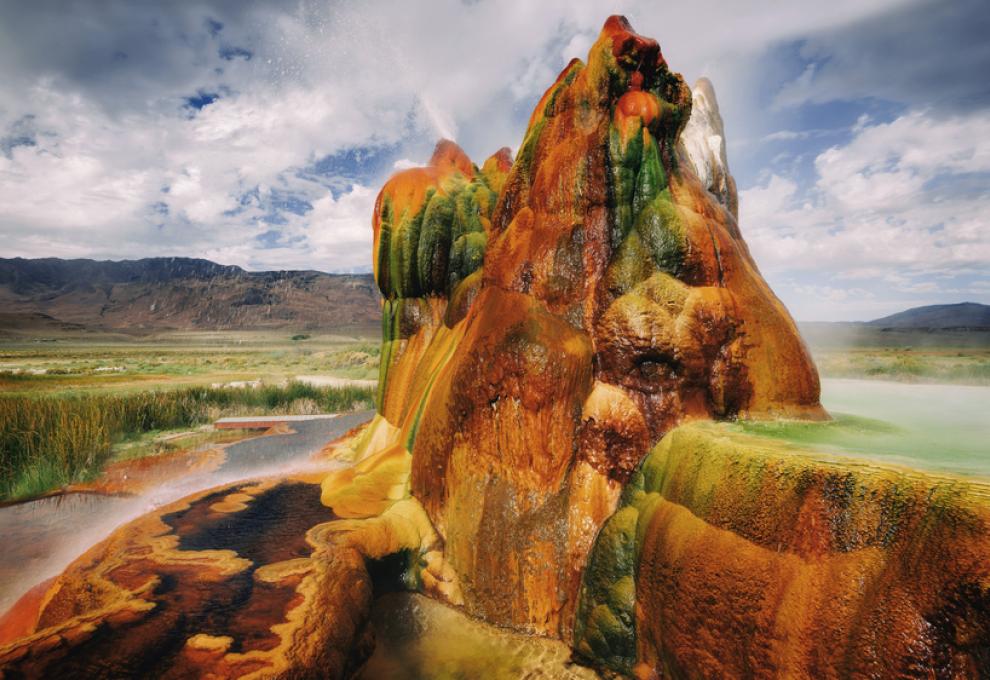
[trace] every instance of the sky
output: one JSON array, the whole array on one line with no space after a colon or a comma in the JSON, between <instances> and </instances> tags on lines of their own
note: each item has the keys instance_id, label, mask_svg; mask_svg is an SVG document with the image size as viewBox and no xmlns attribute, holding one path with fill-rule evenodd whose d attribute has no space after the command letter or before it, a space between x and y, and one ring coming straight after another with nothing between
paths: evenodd
<instances>
[{"instance_id":1,"label":"sky","mask_svg":"<svg viewBox=\"0 0 990 680\"><path fill-rule=\"evenodd\" d=\"M250 269L312 269L335 272L370 271L371 213L379 186L397 169L425 162L438 137L454 138L478 164L502 145L517 149L533 106L571 57L584 57L609 13L626 14L638 32L658 39L668 63L689 81L705 75L713 81L725 122L729 163L740 190L740 228L762 272L797 320L866 320L922 304L967 301L990 303L990 9L984 0L766 0L693 2L544 0L343 1L207 0L168 2L129 0L6 0L0 11L0 256L124 259L154 256L197 256Z\"/></svg>"}]
</instances>

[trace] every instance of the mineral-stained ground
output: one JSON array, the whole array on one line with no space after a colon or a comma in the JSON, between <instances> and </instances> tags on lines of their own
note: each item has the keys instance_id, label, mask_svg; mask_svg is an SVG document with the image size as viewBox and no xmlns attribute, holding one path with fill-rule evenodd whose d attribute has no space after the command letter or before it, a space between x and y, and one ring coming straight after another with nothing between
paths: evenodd
<instances>
[{"instance_id":1,"label":"mineral-stained ground","mask_svg":"<svg viewBox=\"0 0 990 680\"><path fill-rule=\"evenodd\" d=\"M656 41L637 35L622 17L611 17L585 61L572 60L536 106L515 160L503 149L477 167L453 142L441 141L427 167L398 172L381 190L373 215L375 277L384 300L381 370L376 418L340 453L354 464L323 477L251 483L201 494L129 525L79 559L40 596L26 597L20 619L24 635L0 648L0 662L11 676L86 675L348 677L367 668L388 668L398 629L372 603L386 591L396 616L419 609L395 603L396 591L416 591L506 630L563 640L577 662L601 672L642 677L976 677L990 675L990 492L985 485L847 460L735 432L716 421L732 419L824 419L816 370L789 314L760 275L739 230L735 187L725 159L722 123L711 84L701 80L693 91L668 67ZM545 647L547 663L567 674L557 648ZM383 644L374 657L376 626Z\"/></svg>"}]
</instances>

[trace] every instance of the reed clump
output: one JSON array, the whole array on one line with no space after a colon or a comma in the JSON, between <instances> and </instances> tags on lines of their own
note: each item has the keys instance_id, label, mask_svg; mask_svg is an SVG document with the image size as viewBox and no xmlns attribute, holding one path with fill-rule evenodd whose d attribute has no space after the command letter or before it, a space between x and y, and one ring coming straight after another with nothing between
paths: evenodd
<instances>
[{"instance_id":1,"label":"reed clump","mask_svg":"<svg viewBox=\"0 0 990 680\"><path fill-rule=\"evenodd\" d=\"M269 385L258 387L200 387L129 394L89 394L50 396L0 396L0 499L7 500L33 496L72 482L86 479L98 473L111 456L113 445L124 438L145 432L199 425L227 415L242 415L250 413L283 414L344 411L372 407L372 390L360 387L319 387L293 382L283 385Z\"/></svg>"}]
</instances>

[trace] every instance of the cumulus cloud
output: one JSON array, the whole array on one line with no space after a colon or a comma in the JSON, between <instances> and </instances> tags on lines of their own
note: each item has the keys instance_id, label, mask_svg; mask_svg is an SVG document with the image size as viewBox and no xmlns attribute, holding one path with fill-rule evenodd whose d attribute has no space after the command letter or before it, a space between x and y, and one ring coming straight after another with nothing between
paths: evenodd
<instances>
[{"instance_id":1,"label":"cumulus cloud","mask_svg":"<svg viewBox=\"0 0 990 680\"><path fill-rule=\"evenodd\" d=\"M990 16L984 0L927 1L907 3L890 11L836 29L824 27L811 33L803 43L799 54L808 62L803 72L776 95L775 104L788 106L862 97L878 97L914 106L921 104L953 112L990 106L990 81L985 77L990 68L990 45L986 38L990 31Z\"/></svg>"},{"instance_id":2,"label":"cumulus cloud","mask_svg":"<svg viewBox=\"0 0 990 680\"><path fill-rule=\"evenodd\" d=\"M981 291L964 285L967 280L976 281L990 263L990 236L986 228L986 209L990 199L990 115L981 112L945 118L915 110L886 123L860 125L849 143L824 150L814 161L815 181L809 188L776 174L740 194L741 224L756 259L772 279L783 280L810 272L826 272L836 281L858 282L858 286L846 285L847 297L838 297L833 293L819 296L833 301L859 297L863 281L871 281L879 288L902 293L936 293L940 291L978 296ZM794 286L794 292L808 295L811 289Z\"/></svg>"},{"instance_id":3,"label":"cumulus cloud","mask_svg":"<svg viewBox=\"0 0 990 680\"><path fill-rule=\"evenodd\" d=\"M438 135L455 137L478 162L498 147L518 145L533 104L569 58L584 57L604 18L600 4L587 0L405 3L394 0L342 3L307 0L208 0L155 4L110 0L70 3L36 0L0 6L0 230L5 255L123 257L191 254L251 268L366 269L370 260L370 216L377 188L392 171L426 161ZM873 269L888 277L893 266L920 273L927 252L942 266L974 268L987 261L979 211L986 146L969 155L958 139L987 138L979 112L912 100L915 112L883 124L864 122L842 146L816 152L812 179L777 173L743 193L743 226L763 268L789 277L792 266L830 267L837 283L796 281L793 286L843 289L842 277ZM845 89L837 68L875 49L892 50L921 74L919 59L887 40L873 41L891 18L913 36L927 26L918 0L794 2L759 0L726 9L724 2L668 3L620 0L609 10L627 14L641 32L658 37L669 62L688 77L713 76L726 119L729 141L744 138L782 144L835 139L819 124L764 130L768 99L764 79L797 78L776 94L778 111L825 100L881 93L903 62L858 70ZM891 98L908 91L942 97L964 90L973 78L958 67L983 46L950 17L939 25L955 28L957 77L920 88L915 80L888 87ZM780 60L781 49L791 44L809 68ZM962 0L960 12L973 14L976 0ZM890 285L920 285L912 276Z\"/></svg>"}]
</instances>

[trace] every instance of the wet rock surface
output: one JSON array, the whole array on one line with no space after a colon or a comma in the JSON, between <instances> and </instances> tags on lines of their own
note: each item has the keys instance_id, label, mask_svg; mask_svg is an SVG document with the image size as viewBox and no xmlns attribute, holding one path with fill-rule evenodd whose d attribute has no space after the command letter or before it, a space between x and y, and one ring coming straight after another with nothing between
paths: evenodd
<instances>
[{"instance_id":1,"label":"wet rock surface","mask_svg":"<svg viewBox=\"0 0 990 680\"><path fill-rule=\"evenodd\" d=\"M356 669L370 652L368 618L372 587L362 554L331 527L336 517L321 501L321 482L330 463L316 462L310 472L269 479L244 481L201 492L167 505L120 528L73 562L64 573L27 594L3 620L6 636L0 644L0 668L7 677L264 677L288 673L296 677L343 677ZM234 475L313 453L330 438L367 418L367 414L350 414L333 420L303 424L296 436L265 437L234 445L227 460L236 460Z\"/></svg>"},{"instance_id":2,"label":"wet rock surface","mask_svg":"<svg viewBox=\"0 0 990 680\"><path fill-rule=\"evenodd\" d=\"M633 673L639 668L666 669L674 677L982 677L990 671L990 597L985 585L990 577L990 484L855 461L737 433L710 423L684 425L668 434L653 450L622 493L618 511L605 523L589 559L575 632L575 648L581 656L619 673Z\"/></svg>"},{"instance_id":3,"label":"wet rock surface","mask_svg":"<svg viewBox=\"0 0 990 680\"><path fill-rule=\"evenodd\" d=\"M370 649L363 645L372 590L362 557L326 529L334 517L320 501L319 479L298 478L245 483L203 493L132 522L78 560L50 586L40 603L34 632L0 649L0 665L9 676L46 677L261 677L289 673L296 677L343 677L358 667Z\"/></svg>"},{"instance_id":4,"label":"wet rock surface","mask_svg":"<svg viewBox=\"0 0 990 680\"><path fill-rule=\"evenodd\" d=\"M379 415L393 429L385 446L363 448L362 457L398 446L410 455L410 495L422 505L443 541L443 556L457 574L467 611L498 624L545 635L569 635L586 554L602 522L613 512L621 489L654 442L683 419L767 415L826 417L818 402L818 377L791 318L761 278L742 239L733 211L714 183L700 181L679 140L691 114L691 90L667 65L655 40L637 35L623 18L609 18L585 62L572 60L538 104L512 166L502 151L478 169L452 142L441 142L428 167L399 172L383 187L374 216L376 279L385 299ZM483 259L459 270L434 257L434 244L454 243L466 234L484 244Z\"/></svg>"},{"instance_id":5,"label":"wet rock surface","mask_svg":"<svg viewBox=\"0 0 990 680\"><path fill-rule=\"evenodd\" d=\"M107 489L120 496L101 493L70 493L0 508L0 534L8 539L7 549L0 555L0 613L4 613L26 591L40 580L54 576L88 548L108 535L118 526L131 519L197 491L244 478L297 468L309 464L309 457L328 442L369 419L370 412L342 413L338 418L296 422L287 433L256 437L217 448L182 455L127 462L106 484L94 485L95 490Z\"/></svg>"},{"instance_id":6,"label":"wet rock surface","mask_svg":"<svg viewBox=\"0 0 990 680\"><path fill-rule=\"evenodd\" d=\"M536 680L591 680L599 677L593 670L572 663L568 646L559 641L519 634L493 627L421 595L394 592L375 601L372 618L376 633L376 650L358 676L359 680L432 680L436 678L484 678L492 680L516 680L521 677Z\"/></svg>"}]
</instances>

